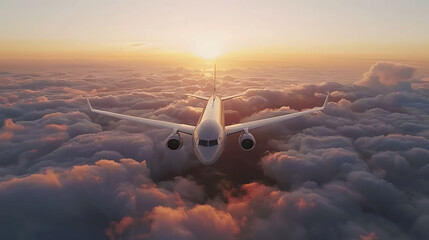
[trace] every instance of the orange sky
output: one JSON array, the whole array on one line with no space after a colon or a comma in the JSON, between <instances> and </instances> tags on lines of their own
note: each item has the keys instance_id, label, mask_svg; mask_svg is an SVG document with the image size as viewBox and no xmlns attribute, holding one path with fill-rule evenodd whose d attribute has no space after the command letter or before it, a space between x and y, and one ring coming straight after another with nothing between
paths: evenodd
<instances>
[{"instance_id":1,"label":"orange sky","mask_svg":"<svg viewBox=\"0 0 429 240\"><path fill-rule=\"evenodd\" d=\"M300 2L292 1L204 1L168 1L164 0L152 2L131 0L121 1L83 1L61 2L45 0L33 1L15 1L7 0L1 2L0 13L0 59L99 59L110 60L114 59L168 61L194 60L217 57L221 60L253 59L261 61L274 61L292 58L320 59L327 58L372 58L428 60L429 34L426 28L429 24L429 17L424 10L429 8L428 1L349 1L345 2L332 0L324 1L309 0Z\"/></svg>"}]
</instances>

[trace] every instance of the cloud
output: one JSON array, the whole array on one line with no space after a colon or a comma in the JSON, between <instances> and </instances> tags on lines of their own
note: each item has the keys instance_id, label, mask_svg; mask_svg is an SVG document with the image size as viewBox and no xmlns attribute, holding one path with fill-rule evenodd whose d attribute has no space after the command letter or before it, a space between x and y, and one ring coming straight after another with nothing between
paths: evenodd
<instances>
[{"instance_id":1,"label":"cloud","mask_svg":"<svg viewBox=\"0 0 429 240\"><path fill-rule=\"evenodd\" d=\"M373 65L369 71L369 72L365 73L363 79L357 82L357 84L366 86L374 89L381 90L385 89L386 87L390 87L395 85L408 87L410 85L400 83L405 83L412 79L413 75L417 68L410 66L402 64L398 64L385 62L380 62Z\"/></svg>"},{"instance_id":2,"label":"cloud","mask_svg":"<svg viewBox=\"0 0 429 240\"><path fill-rule=\"evenodd\" d=\"M159 239L222 239L234 239L235 234L239 233L239 229L235 221L229 213L217 210L211 206L207 205L196 205L196 206L185 211L183 208L174 209L163 207L156 207L153 211L150 216L152 222L151 227L150 238Z\"/></svg>"},{"instance_id":3,"label":"cloud","mask_svg":"<svg viewBox=\"0 0 429 240\"><path fill-rule=\"evenodd\" d=\"M152 182L147 177L148 172L145 162L138 163L133 160L124 159L119 163L102 159L93 165L76 166L68 170L54 170L50 168L44 172L32 174L24 177L13 177L2 181L1 186L0 202L3 209L0 214L2 221L2 233L4 237L12 239L20 237L27 238L36 238L45 237L54 238L65 235L60 232L54 233L50 231L52 225L61 224L70 237L75 238L93 236L103 237L104 227L99 225L98 229L100 233L90 232L91 226L90 222L95 221L109 223L102 219L103 214L109 212L110 217L119 216L120 209L133 207L132 196L127 193L127 187L121 185L127 182L143 184ZM157 199L157 195L146 193L148 198ZM78 228L89 232L85 234L79 233ZM74 218L76 222L72 224L68 223L70 218ZM24 227L27 231L19 231L20 227ZM75 200L78 199L87 199L83 202ZM28 194L31 198L22 197ZM112 201L106 201L102 199L112 199ZM93 209L95 205L99 210ZM18 208L12 206L20 206Z\"/></svg>"},{"instance_id":4,"label":"cloud","mask_svg":"<svg viewBox=\"0 0 429 240\"><path fill-rule=\"evenodd\" d=\"M318 150L314 150L308 153L302 151L290 150L286 152L279 152L265 156L261 161L261 164L265 174L276 179L280 183L282 187L294 187L295 183L299 185L308 181L313 181L322 184L336 179L340 180L344 178L348 172L354 171L365 168L364 164L360 162L358 156L354 151L346 150L339 148L326 148Z\"/></svg>"},{"instance_id":5,"label":"cloud","mask_svg":"<svg viewBox=\"0 0 429 240\"><path fill-rule=\"evenodd\" d=\"M23 130L25 127L21 125L17 124L16 124L11 120L13 119L6 119L4 122L4 128L5 130L9 130L13 131L16 130L20 131L18 130Z\"/></svg>"},{"instance_id":6,"label":"cloud","mask_svg":"<svg viewBox=\"0 0 429 240\"><path fill-rule=\"evenodd\" d=\"M6 141L10 140L13 136L13 132L4 132L0 133L0 140L2 141Z\"/></svg>"},{"instance_id":7,"label":"cloud","mask_svg":"<svg viewBox=\"0 0 429 240\"><path fill-rule=\"evenodd\" d=\"M89 94L94 107L125 114L190 124L196 124L205 105L204 101L184 96L184 92L208 95L212 87L199 69L135 69L111 66L66 65L62 69L0 73L0 78L9 78L0 87L0 195L0 231L5 238L46 239L207 239L428 239L429 193L429 134L428 125L429 103L424 83L427 76L415 77L416 68L407 65L390 63L375 63L358 83L350 84L351 80L316 84L306 83L285 86L284 71L273 68L269 75L256 69L229 69L218 87L223 96L241 93L244 86L249 87L244 96L224 102L227 124L273 116L322 105L325 93L331 90L332 96L327 109L320 113L308 115L272 126L251 130L257 141L255 149L244 153L237 144L238 134L229 136L226 149L220 160L212 166L202 166L193 155L191 137L184 135L184 147L178 152L167 151L164 141L170 132L90 113L81 95Z\"/></svg>"},{"instance_id":8,"label":"cloud","mask_svg":"<svg viewBox=\"0 0 429 240\"><path fill-rule=\"evenodd\" d=\"M145 45L145 43L133 43L129 45L132 47L141 47Z\"/></svg>"}]
</instances>

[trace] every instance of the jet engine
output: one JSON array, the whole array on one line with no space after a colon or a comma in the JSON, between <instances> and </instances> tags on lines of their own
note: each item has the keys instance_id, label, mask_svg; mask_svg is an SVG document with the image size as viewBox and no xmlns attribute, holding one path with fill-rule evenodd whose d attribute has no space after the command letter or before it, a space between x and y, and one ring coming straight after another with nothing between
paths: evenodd
<instances>
[{"instance_id":1,"label":"jet engine","mask_svg":"<svg viewBox=\"0 0 429 240\"><path fill-rule=\"evenodd\" d=\"M182 140L182 135L181 137L180 133L172 133L167 139L166 145L167 149L172 150L179 150L182 146L183 141Z\"/></svg>"},{"instance_id":2,"label":"jet engine","mask_svg":"<svg viewBox=\"0 0 429 240\"><path fill-rule=\"evenodd\" d=\"M245 151L249 151L253 149L256 143L254 136L250 133L246 131L242 133L239 138L239 144L241 148Z\"/></svg>"}]
</instances>

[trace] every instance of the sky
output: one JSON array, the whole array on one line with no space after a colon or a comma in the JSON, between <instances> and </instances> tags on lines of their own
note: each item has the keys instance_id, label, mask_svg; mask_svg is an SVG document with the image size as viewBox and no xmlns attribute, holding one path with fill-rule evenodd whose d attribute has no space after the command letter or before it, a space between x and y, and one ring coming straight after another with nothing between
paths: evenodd
<instances>
[{"instance_id":1,"label":"sky","mask_svg":"<svg viewBox=\"0 0 429 240\"><path fill-rule=\"evenodd\" d=\"M222 57L226 59L238 59L253 58L263 60L276 60L292 57L319 58L324 57L347 58L379 58L427 60L428 54L423 49L429 49L429 32L425 29L429 24L429 17L426 12L429 7L429 2L420 0L402 1L394 0L360 1L356 0L344 1L318 1L314 0L296 1L279 1L275 0L263 1L137 1L133 0L117 1L51 1L47 0L31 1L20 0L16 1L5 0L0 3L0 51L2 59L80 59L85 58L105 59L120 58L140 60L154 59L169 60Z\"/></svg>"},{"instance_id":2,"label":"sky","mask_svg":"<svg viewBox=\"0 0 429 240\"><path fill-rule=\"evenodd\" d=\"M429 39L427 1L169 1L95 1L4 1L0 1L0 239L107 239L112 240L145 239L214 240L293 239L412 240L429 239L429 63L427 54ZM213 63L217 63L217 90L220 97L244 93L239 97L224 102L226 125L290 113L322 105L327 91L331 93L327 108L323 111L250 131L256 139L255 149L247 152L239 148L239 134L228 135L226 148L219 160L211 166L202 165L193 153L191 136L183 135L183 147L176 152L166 149L166 140L171 132L93 113L88 110L84 96L88 95L94 108L129 115L193 125L197 123L206 103L185 94L208 96L212 93Z\"/></svg>"}]
</instances>

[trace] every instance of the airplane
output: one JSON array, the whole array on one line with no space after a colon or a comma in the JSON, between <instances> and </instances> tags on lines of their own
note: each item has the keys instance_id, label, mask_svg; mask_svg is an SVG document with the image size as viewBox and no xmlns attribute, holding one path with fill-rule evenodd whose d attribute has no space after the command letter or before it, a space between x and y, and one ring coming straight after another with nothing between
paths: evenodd
<instances>
[{"instance_id":1,"label":"airplane","mask_svg":"<svg viewBox=\"0 0 429 240\"><path fill-rule=\"evenodd\" d=\"M225 148L227 136L236 133L241 133L238 141L241 148L245 151L249 151L253 149L256 143L254 136L248 130L277 123L283 121L319 111L324 110L327 106L329 95L329 91L322 107L317 107L299 112L293 113L257 120L241 123L225 126L224 110L223 101L235 98L244 95L244 93L225 97L220 97L216 91L216 65L214 65L214 83L213 94L209 97L187 94L189 96L208 101L196 126L138 117L120 114L96 109L92 108L91 103L86 95L87 103L90 111L96 113L116 118L139 123L153 127L168 129L172 131L166 141L166 147L170 150L179 150L182 146L183 141L181 134L187 134L192 136L192 141L195 154L201 163L205 165L209 165L213 164L218 160Z\"/></svg>"}]
</instances>

